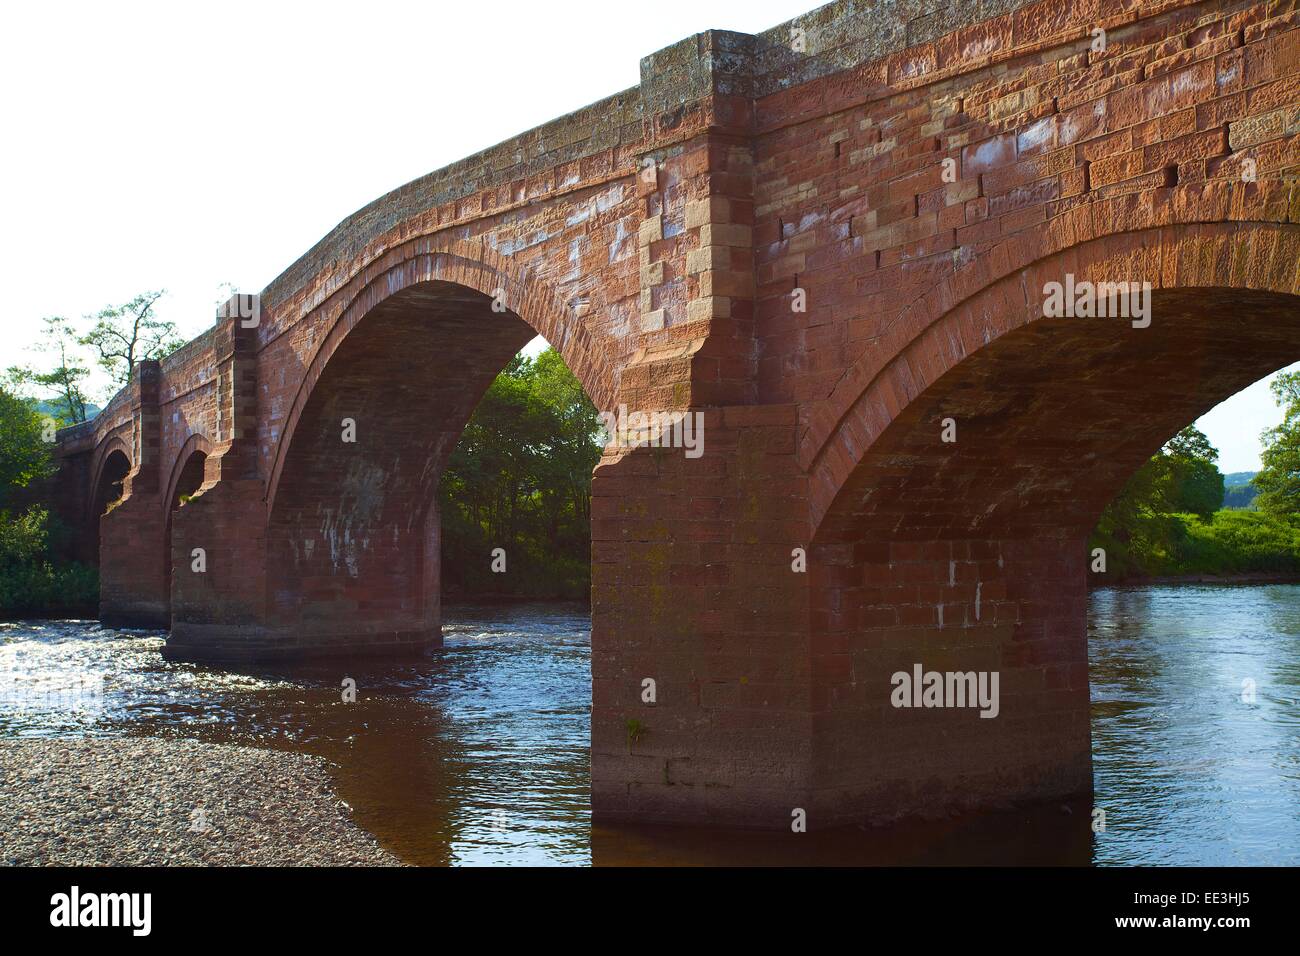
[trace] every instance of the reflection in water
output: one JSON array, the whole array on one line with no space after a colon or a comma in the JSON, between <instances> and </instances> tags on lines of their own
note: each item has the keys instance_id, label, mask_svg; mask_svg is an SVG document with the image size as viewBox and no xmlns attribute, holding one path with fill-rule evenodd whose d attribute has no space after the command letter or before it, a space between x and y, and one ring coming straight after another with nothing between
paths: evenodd
<instances>
[{"instance_id":1,"label":"reflection in water","mask_svg":"<svg viewBox=\"0 0 1300 956\"><path fill-rule=\"evenodd\" d=\"M1182 587L1100 592L1093 596L1091 643L1097 804L1107 811L1107 832L1093 840L1088 803L1060 803L875 829L803 834L590 825L588 735L590 704L589 621L584 608L555 605L449 609L444 647L415 662L326 664L229 672L166 662L160 656L161 636L74 622L0 625L0 736L151 735L300 750L324 756L334 764L338 789L359 823L404 860L420 864L811 864L1114 863L1293 864L1300 860L1300 644L1300 586L1253 588ZM342 682L357 681L357 703L343 703ZM1255 703L1242 702L1242 680L1255 680Z\"/></svg>"}]
</instances>

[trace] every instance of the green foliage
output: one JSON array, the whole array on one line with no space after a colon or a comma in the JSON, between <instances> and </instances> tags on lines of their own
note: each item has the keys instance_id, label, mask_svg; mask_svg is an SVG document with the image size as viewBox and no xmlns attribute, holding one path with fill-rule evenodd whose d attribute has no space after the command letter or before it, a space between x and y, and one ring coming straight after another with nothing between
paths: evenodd
<instances>
[{"instance_id":1,"label":"green foliage","mask_svg":"<svg viewBox=\"0 0 1300 956\"><path fill-rule=\"evenodd\" d=\"M5 374L12 388L47 408L61 426L84 421L97 410L89 401L84 384L90 373L87 356L107 373L112 383L108 397L129 380L136 362L147 359L161 359L184 344L174 322L156 319L153 307L165 292L153 291L141 294L123 305L107 307L84 320L94 324L83 334L79 334L71 320L63 316L46 317L40 342L34 349L47 358L39 363L11 366Z\"/></svg>"},{"instance_id":2,"label":"green foliage","mask_svg":"<svg viewBox=\"0 0 1300 956\"><path fill-rule=\"evenodd\" d=\"M523 597L586 597L590 587L590 481L601 452L598 413L557 353L549 349L533 359L518 355L490 386L467 425L442 478L439 491L442 526L442 576L448 592L463 596L508 594ZM498 546L507 552L507 574L492 573L489 555Z\"/></svg>"},{"instance_id":3,"label":"green foliage","mask_svg":"<svg viewBox=\"0 0 1300 956\"><path fill-rule=\"evenodd\" d=\"M1279 374L1270 385L1278 404L1283 408L1284 416L1281 424L1264 432L1261 437L1265 448L1261 454L1262 469L1251 482L1260 491L1256 499L1256 508L1274 515L1294 515L1300 512L1300 371Z\"/></svg>"},{"instance_id":4,"label":"green foliage","mask_svg":"<svg viewBox=\"0 0 1300 956\"><path fill-rule=\"evenodd\" d=\"M98 582L95 570L78 565L55 565L49 557L66 535L66 530L42 508L33 506L15 514L8 509L18 490L53 473L44 420L29 403L0 387L0 618L39 614L93 614L98 596Z\"/></svg>"},{"instance_id":5,"label":"green foliage","mask_svg":"<svg viewBox=\"0 0 1300 956\"><path fill-rule=\"evenodd\" d=\"M1089 547L1106 549L1109 573L1120 577L1140 573L1149 574L1151 565L1168 559L1183 538L1183 526L1175 514L1190 513L1209 521L1224 502L1224 481L1216 465L1218 454L1204 434L1192 426L1181 431L1133 475L1120 494L1104 511L1093 534Z\"/></svg>"},{"instance_id":6,"label":"green foliage","mask_svg":"<svg viewBox=\"0 0 1300 956\"><path fill-rule=\"evenodd\" d=\"M10 498L13 489L27 486L31 481L47 476L53 472L46 435L47 426L42 417L26 402L0 387L0 506Z\"/></svg>"},{"instance_id":7,"label":"green foliage","mask_svg":"<svg viewBox=\"0 0 1300 956\"><path fill-rule=\"evenodd\" d=\"M1209 522L1190 516L1182 516L1187 535L1176 555L1176 573L1285 573L1300 572L1300 519L1296 516L1279 516L1256 511L1225 511L1218 512Z\"/></svg>"},{"instance_id":8,"label":"green foliage","mask_svg":"<svg viewBox=\"0 0 1300 956\"><path fill-rule=\"evenodd\" d=\"M1224 479L1217 467L1218 452L1205 435L1193 426L1187 426L1170 440L1157 458L1164 458L1165 468L1162 478L1161 493L1167 505L1174 511L1184 511L1209 519L1222 507L1225 491Z\"/></svg>"},{"instance_id":9,"label":"green foliage","mask_svg":"<svg viewBox=\"0 0 1300 956\"><path fill-rule=\"evenodd\" d=\"M165 292L160 290L143 293L123 305L106 307L95 316L95 325L78 342L93 349L96 361L108 374L117 387L128 383L136 362L164 358L184 343L174 322L158 320L154 315L154 306Z\"/></svg>"},{"instance_id":10,"label":"green foliage","mask_svg":"<svg viewBox=\"0 0 1300 956\"><path fill-rule=\"evenodd\" d=\"M1131 576L1225 575L1244 574L1300 573L1300 514L1295 511L1218 510L1225 503L1224 480L1216 468L1217 452L1196 428L1184 429L1132 477L1119 497L1105 510L1089 545L1104 548L1107 554L1107 577L1113 580ZM1275 394L1300 388L1300 375L1275 390ZM1273 432L1285 430L1286 422Z\"/></svg>"},{"instance_id":11,"label":"green foliage","mask_svg":"<svg viewBox=\"0 0 1300 956\"><path fill-rule=\"evenodd\" d=\"M0 619L37 615L93 615L98 599L98 576L95 569L76 564L56 566L49 559L49 547L53 521L44 509L33 507L18 515L0 509Z\"/></svg>"},{"instance_id":12,"label":"green foliage","mask_svg":"<svg viewBox=\"0 0 1300 956\"><path fill-rule=\"evenodd\" d=\"M647 730L645 726L639 719L633 718L627 718L625 721L625 728L629 747L639 742L645 734Z\"/></svg>"},{"instance_id":13,"label":"green foliage","mask_svg":"<svg viewBox=\"0 0 1300 956\"><path fill-rule=\"evenodd\" d=\"M47 542L47 529L48 513L43 509L34 507L15 517L7 511L0 511L0 564L7 566L12 564L29 563L40 559L44 554Z\"/></svg>"},{"instance_id":14,"label":"green foliage","mask_svg":"<svg viewBox=\"0 0 1300 956\"><path fill-rule=\"evenodd\" d=\"M43 394L30 397L44 399L59 424L64 425L82 422L87 419L87 398L82 384L90 372L76 354L80 342L69 319L56 316L43 319L45 326L37 351L50 357L53 365L42 372L32 366L11 366L6 373L9 384L16 392L29 393L34 390Z\"/></svg>"},{"instance_id":15,"label":"green foliage","mask_svg":"<svg viewBox=\"0 0 1300 956\"><path fill-rule=\"evenodd\" d=\"M1168 516L1175 528L1168 551L1143 556L1142 574L1153 576L1300 573L1300 520L1256 511L1238 510L1222 510L1207 520L1194 515L1184 514Z\"/></svg>"}]
</instances>

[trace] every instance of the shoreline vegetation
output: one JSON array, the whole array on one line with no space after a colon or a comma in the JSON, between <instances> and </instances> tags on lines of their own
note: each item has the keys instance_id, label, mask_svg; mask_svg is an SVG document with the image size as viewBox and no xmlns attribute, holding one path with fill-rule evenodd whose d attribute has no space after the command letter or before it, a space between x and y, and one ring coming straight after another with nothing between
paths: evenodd
<instances>
[{"instance_id":1,"label":"shoreline vegetation","mask_svg":"<svg viewBox=\"0 0 1300 956\"><path fill-rule=\"evenodd\" d=\"M1246 510L1220 509L1207 518L1185 513L1150 516L1146 536L1132 536L1126 541L1112 541L1107 554L1108 572L1089 574L1090 587L1171 583L1275 583L1300 580L1300 518Z\"/></svg>"},{"instance_id":2,"label":"shoreline vegetation","mask_svg":"<svg viewBox=\"0 0 1300 956\"><path fill-rule=\"evenodd\" d=\"M520 354L498 375L474 411L453 452L437 491L442 522L442 588L446 599L457 602L560 600L590 600L591 477L603 449L598 411L556 351L549 348L532 358Z\"/></svg>"},{"instance_id":3,"label":"shoreline vegetation","mask_svg":"<svg viewBox=\"0 0 1300 956\"><path fill-rule=\"evenodd\" d=\"M1224 475L1217 466L1219 452L1195 426L1188 426L1172 438L1130 478L1118 496L1106 506L1090 538L1090 587L1158 581L1200 581L1204 579L1243 582L1248 577L1271 581L1278 576L1300 576L1300 371L1277 375L1269 385L1284 413L1281 424L1262 433L1262 470Z\"/></svg>"}]
</instances>

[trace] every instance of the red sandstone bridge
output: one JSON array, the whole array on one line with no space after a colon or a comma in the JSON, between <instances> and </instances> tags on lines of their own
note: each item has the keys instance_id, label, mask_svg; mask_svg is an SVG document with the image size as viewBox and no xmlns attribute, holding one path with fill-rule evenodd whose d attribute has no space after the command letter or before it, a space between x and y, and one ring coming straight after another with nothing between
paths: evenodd
<instances>
[{"instance_id":1,"label":"red sandstone bridge","mask_svg":"<svg viewBox=\"0 0 1300 956\"><path fill-rule=\"evenodd\" d=\"M641 84L391 192L347 219L259 295L231 300L212 329L161 363L145 363L96 420L59 433L61 508L100 553L103 621L169 627L168 657L212 661L416 649L439 641L439 528L434 487L463 426L492 377L537 332L559 351L598 407L702 412L706 443L696 459L674 449L609 447L593 475L592 798L596 817L785 827L800 808L812 826L1091 791L1085 541L1103 506L1160 443L1225 397L1300 356L1300 17L1293 2L919 0L880 7L837 2L759 36L704 32L643 60ZM925 669L1000 673L1000 713L890 707L891 673ZM1114 318L1044 318L1044 288L1069 276L1075 283L1146 282L1153 288L1149 328ZM643 679L656 680L656 703L642 703Z\"/></svg>"}]
</instances>

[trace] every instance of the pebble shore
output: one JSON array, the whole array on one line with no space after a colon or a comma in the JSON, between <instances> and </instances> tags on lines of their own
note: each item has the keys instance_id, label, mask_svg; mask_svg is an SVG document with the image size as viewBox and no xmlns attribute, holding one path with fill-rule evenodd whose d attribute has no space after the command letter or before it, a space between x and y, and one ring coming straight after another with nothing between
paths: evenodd
<instances>
[{"instance_id":1,"label":"pebble shore","mask_svg":"<svg viewBox=\"0 0 1300 956\"><path fill-rule=\"evenodd\" d=\"M334 792L325 760L312 756L244 747L148 738L26 739L0 741L0 865L400 865L400 861L351 821L348 809Z\"/></svg>"}]
</instances>

